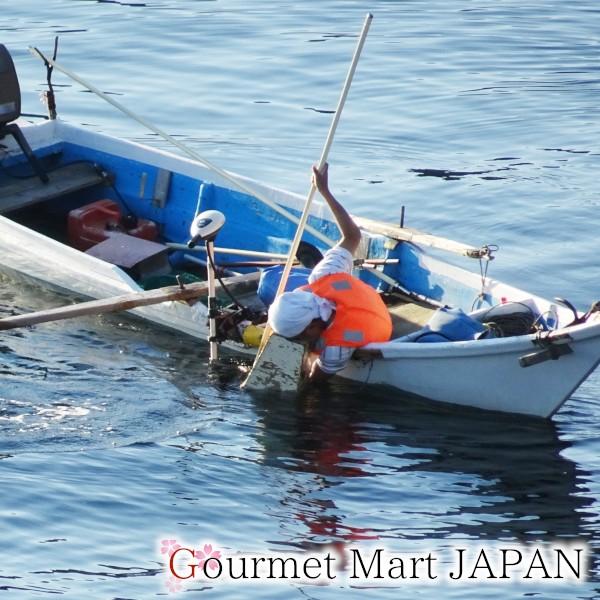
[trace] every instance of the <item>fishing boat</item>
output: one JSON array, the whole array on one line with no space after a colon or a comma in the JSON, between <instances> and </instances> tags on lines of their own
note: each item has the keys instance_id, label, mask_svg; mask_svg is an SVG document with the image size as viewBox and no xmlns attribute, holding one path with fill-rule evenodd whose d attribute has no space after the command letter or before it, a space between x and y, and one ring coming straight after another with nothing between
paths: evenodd
<instances>
[{"instance_id":1,"label":"fishing boat","mask_svg":"<svg viewBox=\"0 0 600 600\"><path fill-rule=\"evenodd\" d=\"M134 294L176 283L183 288L201 284L209 271L205 246L190 248L190 226L199 214L212 211L223 215L214 249L220 274L217 340L229 350L249 355L257 350L249 332L260 331L268 302L260 292L266 278L287 255L305 199L301 196L174 154L72 125L58 118L32 123L21 118L19 90L14 71L5 51L0 96L0 269L11 277L24 277L87 300ZM407 394L431 400L489 410L547 418L554 414L600 363L600 315L597 305L583 314L567 303L541 298L471 270L460 268L441 258L445 251L461 255L478 267L493 259L493 246L476 247L399 226L356 217L364 234L354 274L380 291L393 316L394 332L391 341L360 348L351 362L338 376L363 384L388 386L400 399ZM194 303L170 301L130 309L139 318L205 341L209 333L206 298ZM313 203L303 241L313 258L336 242L339 231L323 203Z\"/></svg>"}]
</instances>

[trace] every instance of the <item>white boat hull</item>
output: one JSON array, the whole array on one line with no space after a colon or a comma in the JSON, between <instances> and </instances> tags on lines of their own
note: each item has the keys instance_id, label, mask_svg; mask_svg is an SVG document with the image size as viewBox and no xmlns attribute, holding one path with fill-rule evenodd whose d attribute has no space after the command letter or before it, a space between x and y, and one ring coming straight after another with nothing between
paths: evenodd
<instances>
[{"instance_id":1,"label":"white boat hull","mask_svg":"<svg viewBox=\"0 0 600 600\"><path fill-rule=\"evenodd\" d=\"M354 361L340 374L344 377L358 382L391 386L406 393L433 400L481 409L529 415L546 418L552 416L600 363L600 321L560 330L570 335L573 341L568 343L574 353L523 368L518 361L522 356L536 351L533 335L495 340L485 340L431 344L404 343L389 351L381 358Z\"/></svg>"},{"instance_id":2,"label":"white boat hull","mask_svg":"<svg viewBox=\"0 0 600 600\"><path fill-rule=\"evenodd\" d=\"M518 359L536 350L533 335L500 339L430 344L396 341L372 346L376 354L367 359L353 360L339 376L365 384L384 385L407 394L442 402L488 410L522 414L546 418L554 414L600 362L600 322L591 320L586 324L559 330L572 336L569 345L573 353L524 368ZM138 284L119 268L61 243L0 215L0 270L17 273L85 298L99 299L141 290ZM109 152L145 164L201 180L207 178L220 184L206 169L188 160L136 144L114 139L56 122L28 128L26 133L33 148L65 141L100 152ZM478 275L433 259L420 251L419 257L404 262L415 271L437 276L450 293L464 294L466 306L482 294L496 300L503 297L533 303L541 313L548 308L550 302L488 278L483 283ZM154 323L200 339L207 339L206 311L202 305L193 310L185 303L169 302L164 304L133 309L131 313ZM303 199L292 194L252 182L263 193L287 208L299 209ZM559 308L561 326L568 323L572 315L567 309ZM275 235L282 219L277 215L268 223ZM314 218L323 218L324 208L316 203ZM232 342L232 349L248 353L253 350ZM257 204L246 207L249 215L258 214ZM270 251L281 251L279 235ZM190 212L192 216L196 203L192 198Z\"/></svg>"},{"instance_id":3,"label":"white boat hull","mask_svg":"<svg viewBox=\"0 0 600 600\"><path fill-rule=\"evenodd\" d=\"M134 280L119 268L67 246L18 224L0 215L0 269L9 274L17 273L58 290L69 292L80 298L91 299L100 299L142 290ZM167 302L163 304L132 309L131 313L141 318L197 338L205 340L207 336L206 315L203 305L198 305L200 310L192 311L187 304L179 302Z\"/></svg>"}]
</instances>

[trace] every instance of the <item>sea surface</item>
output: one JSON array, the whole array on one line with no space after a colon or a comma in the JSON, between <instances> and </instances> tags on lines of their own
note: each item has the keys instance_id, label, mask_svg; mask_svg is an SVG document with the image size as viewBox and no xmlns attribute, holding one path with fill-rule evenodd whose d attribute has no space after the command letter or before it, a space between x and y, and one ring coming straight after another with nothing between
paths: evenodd
<instances>
[{"instance_id":1,"label":"sea surface","mask_svg":"<svg viewBox=\"0 0 600 600\"><path fill-rule=\"evenodd\" d=\"M492 415L423 403L341 383L288 400L252 398L238 389L242 376L234 359L209 369L207 346L118 315L45 325L0 336L0 591L9 598L146 599L155 597L300 599L387 598L591 599L600 597L600 373L595 372L551 421ZM564 296L583 309L600 296L599 240L600 170L600 7L596 0L565 2L542 0L328 0L296 2L277 0L21 0L3 5L0 39L12 51L21 81L24 113L44 113L39 97L47 77L42 63L28 52L28 45L50 52L59 35L59 61L219 166L305 195L311 166L318 158L364 16L370 10L374 19L330 156L331 188L353 213L397 222L405 205L407 225L476 245L496 243L500 248L488 274L543 296ZM353 580L339 576L319 582L285 580L228 582L201 576L179 584L167 576L167 560L176 544L228 556L292 554L298 560L324 553L354 547L367 562L379 548L406 560L406 579ZM59 113L67 121L169 150L168 145L59 73L54 73ZM491 579L501 549L568 551L576 547L587 548L586 578L541 580L539 561L530 578ZM0 280L0 311L5 314L60 305L69 299L6 276ZM494 569L477 568L474 578L451 581L442 576L460 548L483 551ZM417 577L409 578L410 559L436 558L437 580L429 577L422 561Z\"/></svg>"}]
</instances>

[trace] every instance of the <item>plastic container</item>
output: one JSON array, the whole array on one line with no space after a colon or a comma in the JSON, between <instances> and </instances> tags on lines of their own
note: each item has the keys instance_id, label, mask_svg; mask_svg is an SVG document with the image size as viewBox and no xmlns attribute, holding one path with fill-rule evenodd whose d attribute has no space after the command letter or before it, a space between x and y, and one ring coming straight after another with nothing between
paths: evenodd
<instances>
[{"instance_id":1,"label":"plastic container","mask_svg":"<svg viewBox=\"0 0 600 600\"><path fill-rule=\"evenodd\" d=\"M265 326L260 326L249 324L242 332L242 339L244 343L248 346L255 347L259 347L265 330Z\"/></svg>"},{"instance_id":2,"label":"plastic container","mask_svg":"<svg viewBox=\"0 0 600 600\"><path fill-rule=\"evenodd\" d=\"M264 269L261 275L258 287L257 293L262 302L268 307L274 300L284 268L283 264ZM292 291L297 288L307 284L311 270L303 267L293 267L286 283L285 291Z\"/></svg>"},{"instance_id":3,"label":"plastic container","mask_svg":"<svg viewBox=\"0 0 600 600\"><path fill-rule=\"evenodd\" d=\"M558 326L558 318L559 320L557 307L555 304L551 304L547 313L546 314L545 319L547 327L550 330L556 329Z\"/></svg>"},{"instance_id":4,"label":"plastic container","mask_svg":"<svg viewBox=\"0 0 600 600\"><path fill-rule=\"evenodd\" d=\"M144 219L138 219L134 227L129 228L123 225L121 211L117 203L108 199L103 199L70 211L68 218L68 237L70 245L82 251L87 250L96 244L107 239L113 231L152 241L156 240L158 233L158 228L155 222Z\"/></svg>"}]
</instances>

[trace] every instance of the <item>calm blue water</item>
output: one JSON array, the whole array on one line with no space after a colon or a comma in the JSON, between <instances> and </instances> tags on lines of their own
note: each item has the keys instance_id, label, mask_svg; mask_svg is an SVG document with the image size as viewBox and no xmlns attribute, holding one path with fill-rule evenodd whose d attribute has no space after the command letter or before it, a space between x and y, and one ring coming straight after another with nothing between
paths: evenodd
<instances>
[{"instance_id":1,"label":"calm blue water","mask_svg":"<svg viewBox=\"0 0 600 600\"><path fill-rule=\"evenodd\" d=\"M226 553L315 551L340 542L416 555L431 552L441 557L470 541L488 549L499 544L584 541L597 551L600 532L600 376L596 372L549 423L438 408L341 385L285 403L254 400L238 390L240 375L234 362L209 371L206 348L120 316L47 325L2 336L0 410L0 590L15 598L142 599L169 594L159 542L170 538L200 547L207 541ZM598 236L600 110L600 10L595 2L394 0L297 2L254 0L164 0L121 2L86 0L22 0L5 9L0 38L13 53L21 79L25 112L43 112L37 99L45 81L44 68L26 51L29 44L50 51L55 35L60 35L60 61L224 168L305 194L310 166L318 157L365 12L376 15L330 158L332 187L353 213L395 221L405 204L408 225L475 244L498 243L501 248L489 274L542 295L568 297L581 308L599 297ZM594 598L600 596L600 575L593 559L587 583L538 582L400 583L391 588L335 581L321 587L289 583L235 586L198 580L182 588L182 597L233 598L446 598ZM65 119L167 149L167 145L57 73L59 111ZM57 305L66 299L13 280L0 280L0 311L30 310Z\"/></svg>"}]
</instances>

